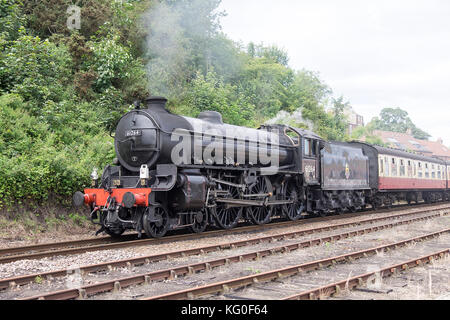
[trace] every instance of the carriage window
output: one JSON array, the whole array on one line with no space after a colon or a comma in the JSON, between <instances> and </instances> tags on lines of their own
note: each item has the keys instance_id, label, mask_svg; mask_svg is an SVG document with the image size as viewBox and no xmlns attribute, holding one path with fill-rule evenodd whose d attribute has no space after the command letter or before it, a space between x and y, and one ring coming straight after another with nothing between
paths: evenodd
<instances>
[{"instance_id":1,"label":"carriage window","mask_svg":"<svg viewBox=\"0 0 450 320\"><path fill-rule=\"evenodd\" d=\"M405 171L404 160L400 160L400 176L405 176Z\"/></svg>"},{"instance_id":2,"label":"carriage window","mask_svg":"<svg viewBox=\"0 0 450 320\"><path fill-rule=\"evenodd\" d=\"M420 162L418 162L418 177L421 178L423 177L422 168L422 163Z\"/></svg>"},{"instance_id":3,"label":"carriage window","mask_svg":"<svg viewBox=\"0 0 450 320\"><path fill-rule=\"evenodd\" d=\"M385 165L385 168L386 176L389 176L389 164L388 157L385 157L384 161Z\"/></svg>"},{"instance_id":4,"label":"carriage window","mask_svg":"<svg viewBox=\"0 0 450 320\"><path fill-rule=\"evenodd\" d=\"M434 180L436 178L435 165L432 165L432 170L431 175Z\"/></svg>"},{"instance_id":5,"label":"carriage window","mask_svg":"<svg viewBox=\"0 0 450 320\"><path fill-rule=\"evenodd\" d=\"M396 159L394 158L392 158L391 171L391 176L397 176L397 172L398 168L397 169Z\"/></svg>"},{"instance_id":6,"label":"carriage window","mask_svg":"<svg viewBox=\"0 0 450 320\"><path fill-rule=\"evenodd\" d=\"M428 178L430 177L429 169L428 164L427 162L425 165L425 177Z\"/></svg>"},{"instance_id":7,"label":"carriage window","mask_svg":"<svg viewBox=\"0 0 450 320\"><path fill-rule=\"evenodd\" d=\"M413 175L413 170L411 160L408 160L407 165L407 175L408 177L412 177Z\"/></svg>"},{"instance_id":8,"label":"carriage window","mask_svg":"<svg viewBox=\"0 0 450 320\"><path fill-rule=\"evenodd\" d=\"M380 174L383 174L384 172L384 164L383 159L380 158Z\"/></svg>"}]
</instances>

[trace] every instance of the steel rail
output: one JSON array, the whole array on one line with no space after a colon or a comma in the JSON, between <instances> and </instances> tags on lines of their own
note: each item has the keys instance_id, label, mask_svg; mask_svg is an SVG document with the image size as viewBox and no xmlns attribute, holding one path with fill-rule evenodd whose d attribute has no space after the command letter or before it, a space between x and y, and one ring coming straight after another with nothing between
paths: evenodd
<instances>
[{"instance_id":1,"label":"steel rail","mask_svg":"<svg viewBox=\"0 0 450 320\"><path fill-rule=\"evenodd\" d=\"M295 226L308 223L321 222L357 217L368 213L364 211L356 213L338 216L316 217L303 220L293 221L283 221L260 226L250 225L228 230L214 230L198 234L185 234L170 236L160 239L151 238L147 239L120 241L123 239L115 240L110 237L93 238L78 240L39 244L27 246L4 248L0 249L0 264L27 259L36 259L58 255L66 255L101 250L105 250L131 246L147 245L148 244L155 245L170 242L210 237L218 235L225 235L243 232L260 231L288 226ZM71 247L79 245L84 245L92 243L100 243L105 241L110 243L99 245L91 245L63 250L51 250L42 252L38 252L47 249L55 249L63 247ZM441 204L426 211L443 210L450 209L450 207ZM396 210L382 209L370 214L395 212L404 210L396 208ZM122 236L127 239L135 237L137 234L129 234ZM428 208L431 206L421 204L420 207L414 207L409 209L420 209L423 207ZM24 252L35 252L26 254ZM403 205L398 206L403 208Z\"/></svg>"},{"instance_id":2,"label":"steel rail","mask_svg":"<svg viewBox=\"0 0 450 320\"><path fill-rule=\"evenodd\" d=\"M317 300L337 294L345 290L351 290L366 283L375 281L375 277L378 273L384 278L413 267L421 266L432 261L446 257L450 254L450 248L443 250L437 252L413 259L381 269L377 271L358 275L348 279L316 288L292 295L281 300Z\"/></svg>"},{"instance_id":3,"label":"steel rail","mask_svg":"<svg viewBox=\"0 0 450 320\"><path fill-rule=\"evenodd\" d=\"M9 287L14 287L34 282L36 278L49 279L72 274L76 270L84 274L94 272L121 267L131 267L165 260L173 258L203 254L228 249L241 247L268 242L280 241L297 237L307 234L313 233L314 229L285 233L271 236L259 237L239 241L222 243L220 244L201 247L190 249L174 251L153 255L107 262L75 268L24 275L10 278L0 279L0 289L5 289ZM429 215L429 216L414 218L410 220L403 220L396 223L367 228L329 237L306 241L305 243L315 244L319 244L324 241L333 241L349 237L355 233L359 233L363 232L367 233L390 227L432 218L440 216L440 214ZM338 226L324 227L319 229L334 230L347 225L345 224ZM368 220L357 224L373 223L373 220ZM393 220L391 216L383 220Z\"/></svg>"},{"instance_id":4,"label":"steel rail","mask_svg":"<svg viewBox=\"0 0 450 320\"><path fill-rule=\"evenodd\" d=\"M206 237L225 234L251 231L255 230L281 227L305 223L305 220L300 220L295 222L287 221L277 222L270 224L259 226L252 225L239 227L229 230L213 230L199 234L194 233L190 234L173 235L160 239L151 238L147 239L135 240L136 241L145 241L152 244L157 244L174 241L187 240L200 237ZM87 244L101 242L111 240L110 242L118 242L123 239L115 240L108 236L98 238L91 238L82 240L78 240L58 242L38 244L26 246L4 248L0 249L0 257L5 256L15 253L22 253L32 251L38 251L44 249L54 249L62 247L69 247L81 244ZM133 233L122 236L132 238L138 235ZM310 219L314 220L326 221L330 219L325 219L318 217ZM354 216L347 215L341 218L350 218ZM2 259L0 258L0 263L2 263ZM362 215L360 213L355 216ZM308 220L308 222L316 222L312 221ZM325 218L331 218L330 216Z\"/></svg>"},{"instance_id":5,"label":"steel rail","mask_svg":"<svg viewBox=\"0 0 450 320\"><path fill-rule=\"evenodd\" d=\"M373 223L385 220L393 220L397 218L391 216L390 217L371 219L358 222L344 224L310 229L279 234L231 242L227 242L218 244L182 250L167 252L158 254L107 262L74 268L45 272L0 279L0 290L10 287L14 287L34 282L36 278L47 279L69 275L76 271L83 273L83 274L121 267L131 267L174 258L203 254L222 250L226 249L230 249L268 242L280 241L287 239L291 239L316 232L340 229L352 225L359 225L369 223ZM436 213L436 214L405 220L390 224L367 228L328 237L321 238L322 242L327 240L332 241L341 239L345 237L349 237L356 232L371 232L386 228L433 218L450 214L448 213L442 214ZM307 240L316 242L319 240Z\"/></svg>"},{"instance_id":6,"label":"steel rail","mask_svg":"<svg viewBox=\"0 0 450 320\"><path fill-rule=\"evenodd\" d=\"M379 227L372 227L370 228L353 231L338 235L328 236L316 239L303 241L274 248L261 250L249 253L203 262L171 268L163 270L159 270L148 273L118 279L85 286L77 289L70 289L47 293L32 297L26 298L26 300L47 299L73 299L79 297L84 297L102 292L115 290L132 285L136 285L153 281L172 279L178 276L181 276L230 264L245 261L249 261L266 257L267 256L279 253L286 253L295 250L321 244L325 242L330 242L351 237L351 236L363 234L380 229ZM392 246L398 246L403 243L407 243L421 239L428 239L450 231L450 229L445 230L406 240L387 246L376 247L375 249L380 250L380 248ZM383 229L388 228L396 223L383 226ZM335 257L334 259L340 260Z\"/></svg>"},{"instance_id":7,"label":"steel rail","mask_svg":"<svg viewBox=\"0 0 450 320\"><path fill-rule=\"evenodd\" d=\"M331 266L339 262L357 259L373 255L379 252L398 248L405 245L440 235L444 233L448 233L450 229L446 229L438 232L390 244L356 252L297 265L239 278L228 280L194 288L187 289L151 297L143 298L140 300L170 300L193 299L200 296L222 293L227 293L232 289L236 289L248 286L257 283L273 281L282 278L289 277L310 271L319 269L325 267ZM413 259L389 268L394 268L415 263L419 259ZM450 249L446 249L425 257L427 258L431 256L442 255L450 252ZM340 285L347 283L348 279L340 283ZM364 275L358 278L367 277ZM419 260L425 258L421 257Z\"/></svg>"},{"instance_id":8,"label":"steel rail","mask_svg":"<svg viewBox=\"0 0 450 320\"><path fill-rule=\"evenodd\" d=\"M205 234L204 237L200 234L187 234L159 239L146 239L131 241L114 243L67 249L56 251L47 251L29 254L0 257L0 263L6 263L28 259L38 259L52 256L78 254L89 252L106 250L147 245L154 245L178 240L195 239L211 236ZM307 232L311 233L318 232L340 228L347 226L356 225L372 221L377 222L375 221L390 219L396 219L400 217L412 215L423 214L440 210L445 210L450 209L450 206L438 209L434 208L406 213L385 217L380 217L373 219L368 219L360 221L345 223L341 224L309 229L301 232ZM277 228L282 227L286 224L289 226L294 226L287 221L285 222L281 222L282 226L273 224L271 225L262 226L262 228L258 228L258 226L250 226L239 229L227 230L221 230L211 231L221 234L228 234L228 232L235 233L261 229L267 226L269 228ZM242 230L247 227L249 229Z\"/></svg>"},{"instance_id":9,"label":"steel rail","mask_svg":"<svg viewBox=\"0 0 450 320\"><path fill-rule=\"evenodd\" d=\"M13 254L35 251L46 249L55 249L63 247L68 247L80 245L94 244L98 243L109 242L117 242L121 240L132 239L138 234L127 234L123 235L123 239L118 240L108 236L94 238L90 238L78 240L71 240L59 242L55 242L38 244L33 245L3 248L0 249L0 257Z\"/></svg>"}]
</instances>

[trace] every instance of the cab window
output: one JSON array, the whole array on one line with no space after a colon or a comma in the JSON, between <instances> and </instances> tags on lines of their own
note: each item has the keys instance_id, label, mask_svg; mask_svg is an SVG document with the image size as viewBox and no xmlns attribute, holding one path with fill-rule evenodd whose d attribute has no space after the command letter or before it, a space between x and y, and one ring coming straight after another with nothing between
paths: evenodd
<instances>
[{"instance_id":1,"label":"cab window","mask_svg":"<svg viewBox=\"0 0 450 320\"><path fill-rule=\"evenodd\" d=\"M317 157L317 142L316 140L312 140L312 144L311 155L315 157L316 155Z\"/></svg>"},{"instance_id":2,"label":"cab window","mask_svg":"<svg viewBox=\"0 0 450 320\"><path fill-rule=\"evenodd\" d=\"M305 156L316 157L318 153L318 142L317 140L309 139L304 139L304 154Z\"/></svg>"},{"instance_id":3,"label":"cab window","mask_svg":"<svg viewBox=\"0 0 450 320\"><path fill-rule=\"evenodd\" d=\"M308 156L311 155L311 141L308 139L304 139L304 155Z\"/></svg>"}]
</instances>

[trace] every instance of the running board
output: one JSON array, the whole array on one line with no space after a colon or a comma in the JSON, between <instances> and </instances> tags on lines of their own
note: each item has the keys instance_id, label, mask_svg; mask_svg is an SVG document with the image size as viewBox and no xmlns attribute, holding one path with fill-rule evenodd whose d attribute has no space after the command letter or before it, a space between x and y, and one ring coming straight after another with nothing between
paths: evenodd
<instances>
[{"instance_id":1,"label":"running board","mask_svg":"<svg viewBox=\"0 0 450 320\"><path fill-rule=\"evenodd\" d=\"M294 202L292 200L288 200L262 201L251 200L231 199L222 199L218 198L220 199L216 199L216 202L226 204L227 209L228 208L244 206L246 207L255 206L272 206L277 205L290 204Z\"/></svg>"}]
</instances>

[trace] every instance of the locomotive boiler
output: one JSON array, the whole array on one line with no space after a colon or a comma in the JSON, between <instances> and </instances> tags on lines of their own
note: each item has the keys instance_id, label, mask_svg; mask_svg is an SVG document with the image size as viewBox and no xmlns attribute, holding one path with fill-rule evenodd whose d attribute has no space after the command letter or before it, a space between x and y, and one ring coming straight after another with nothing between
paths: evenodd
<instances>
[{"instance_id":1,"label":"locomotive boiler","mask_svg":"<svg viewBox=\"0 0 450 320\"><path fill-rule=\"evenodd\" d=\"M289 140L275 132L247 128L224 124L220 113L212 111L201 112L197 119L172 114L166 108L167 99L160 97L146 99L146 108L133 110L120 119L116 129L115 144L116 154L121 165L131 172L139 172L143 164L152 169L156 164L164 164L231 165L238 166L247 164L257 166L265 166L270 165L274 162L279 165L290 163L293 156ZM269 152L266 156L272 161L263 158L262 147L267 147Z\"/></svg>"}]
</instances>

